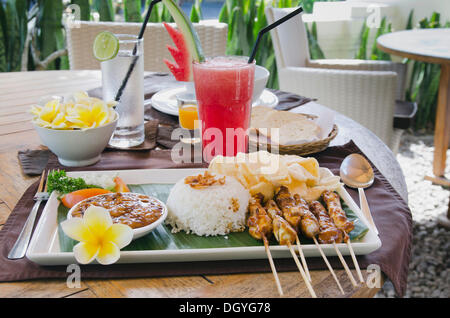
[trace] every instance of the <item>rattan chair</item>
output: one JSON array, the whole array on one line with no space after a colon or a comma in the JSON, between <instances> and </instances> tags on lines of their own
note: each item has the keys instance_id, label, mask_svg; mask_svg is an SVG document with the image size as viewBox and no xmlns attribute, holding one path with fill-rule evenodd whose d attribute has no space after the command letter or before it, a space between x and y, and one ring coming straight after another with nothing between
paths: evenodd
<instances>
[{"instance_id":1,"label":"rattan chair","mask_svg":"<svg viewBox=\"0 0 450 318\"><path fill-rule=\"evenodd\" d=\"M81 21L80 23L74 24L67 28L67 45L69 58L70 68L74 70L95 69L100 69L100 64L93 56L92 49L94 39L99 32L108 31L118 34L138 34L141 26L140 23L93 22ZM148 23L144 36L144 71L169 72L167 66L163 63L163 58L172 59L166 47L166 44L174 45L162 23ZM200 39L205 56L210 56L225 55L228 28L226 23L201 23L194 25Z\"/></svg>"},{"instance_id":2,"label":"rattan chair","mask_svg":"<svg viewBox=\"0 0 450 318\"><path fill-rule=\"evenodd\" d=\"M404 64L385 61L347 60L311 60L305 26L300 14L271 31L271 36L275 52L278 72L280 89L313 98L317 98L318 102L343 114L358 122L372 131L396 153L403 130L395 129L393 124L396 99L403 99L405 83L406 68ZM278 9L270 7L266 9L266 16L269 24L296 9Z\"/></svg>"}]
</instances>

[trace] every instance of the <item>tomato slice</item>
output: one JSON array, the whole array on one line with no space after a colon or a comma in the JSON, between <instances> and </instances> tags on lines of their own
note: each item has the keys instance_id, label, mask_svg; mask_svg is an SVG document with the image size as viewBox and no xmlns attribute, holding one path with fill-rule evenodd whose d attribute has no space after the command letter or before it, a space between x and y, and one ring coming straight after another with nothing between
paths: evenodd
<instances>
[{"instance_id":1,"label":"tomato slice","mask_svg":"<svg viewBox=\"0 0 450 318\"><path fill-rule=\"evenodd\" d=\"M124 181L119 177L116 177L113 179L116 185L115 190L115 192L130 192L130 191L128 187Z\"/></svg>"},{"instance_id":2,"label":"tomato slice","mask_svg":"<svg viewBox=\"0 0 450 318\"><path fill-rule=\"evenodd\" d=\"M111 193L111 191L105 189L99 188L86 188L88 189L83 189L72 192L65 195L61 198L61 203L68 208L71 208L79 202L90 197L92 197L98 195L107 193Z\"/></svg>"}]
</instances>

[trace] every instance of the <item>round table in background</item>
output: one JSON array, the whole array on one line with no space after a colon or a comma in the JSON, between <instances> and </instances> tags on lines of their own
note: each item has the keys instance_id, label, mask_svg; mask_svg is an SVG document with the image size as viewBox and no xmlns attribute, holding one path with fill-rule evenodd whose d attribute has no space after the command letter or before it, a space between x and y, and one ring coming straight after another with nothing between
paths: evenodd
<instances>
[{"instance_id":1,"label":"round table in background","mask_svg":"<svg viewBox=\"0 0 450 318\"><path fill-rule=\"evenodd\" d=\"M446 163L446 153L450 139L450 28L437 28L435 29L419 29L394 32L380 36L377 40L377 46L381 50L391 54L422 62L440 64L441 68L437 108L435 123L434 143L433 176L426 176L425 178L437 184L446 186L450 186L450 180L446 179L444 175ZM448 227L450 226L450 206L446 217L440 219L441 223Z\"/></svg>"},{"instance_id":2,"label":"round table in background","mask_svg":"<svg viewBox=\"0 0 450 318\"><path fill-rule=\"evenodd\" d=\"M79 90L87 90L101 86L101 71L40 71L34 72L0 73L0 184L0 229L23 193L38 178L23 175L17 158L17 150L36 149L42 144L30 121L31 116L28 112L31 105L44 95L63 95ZM153 278L119 279L95 279L83 280L79 289L68 288L65 281L52 279L35 281L0 283L0 297L157 297L274 297L278 296L271 272L246 274L206 275ZM347 117L338 114L336 120L340 132L331 145L343 144L352 139L378 168L403 198L407 200L407 189L401 169L393 154L383 142L370 131ZM325 270L311 271L316 293L320 296L337 297L341 296L330 273ZM306 287L299 279L299 272L283 272L279 274L286 297L309 297ZM346 291L345 297L372 297L379 289L369 288L365 285L352 288L344 270L336 270L337 275L342 277L341 281Z\"/></svg>"},{"instance_id":3,"label":"round table in background","mask_svg":"<svg viewBox=\"0 0 450 318\"><path fill-rule=\"evenodd\" d=\"M434 143L435 147L433 166L433 172L435 176L434 181L441 184L450 185L450 181L444 179L444 175L446 160L446 152L449 143L450 129L450 29L436 29L425 29L409 30L390 33L380 36L377 40L377 46L381 50L391 54L423 62L441 64L441 70L438 101L436 119Z\"/></svg>"}]
</instances>

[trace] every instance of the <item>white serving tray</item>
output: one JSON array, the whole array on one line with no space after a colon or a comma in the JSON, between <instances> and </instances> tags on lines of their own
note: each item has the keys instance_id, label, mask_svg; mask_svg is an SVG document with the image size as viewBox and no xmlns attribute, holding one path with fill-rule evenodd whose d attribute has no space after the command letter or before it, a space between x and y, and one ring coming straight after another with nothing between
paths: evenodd
<instances>
[{"instance_id":1,"label":"white serving tray","mask_svg":"<svg viewBox=\"0 0 450 318\"><path fill-rule=\"evenodd\" d=\"M187 249L153 250L127 251L121 251L121 256L118 263L140 263L173 262L207 261L220 260L257 259L267 258L264 246L251 246L247 247L236 247L214 248ZM54 192L47 201L32 238L26 256L30 260L41 265L66 265L76 263L73 252L61 252L59 247L57 213L59 203ZM185 176L203 173L204 169L142 169L134 170L95 171L91 173L97 173L118 175L126 184L173 184ZM345 189L341 187L337 191L342 198L365 225L369 227L369 230L362 240L352 243L355 254L360 255L368 254L378 249L381 245L380 239L368 225L369 223L353 200ZM287 258L292 257L287 247L278 245L269 247L274 258ZM302 244L304 254L307 258L321 256L315 244ZM325 254L329 256L336 256L333 245L323 244L321 246ZM346 244L342 243L337 245L342 254L346 255L350 254ZM68 176L76 177L90 171L68 172Z\"/></svg>"}]
</instances>

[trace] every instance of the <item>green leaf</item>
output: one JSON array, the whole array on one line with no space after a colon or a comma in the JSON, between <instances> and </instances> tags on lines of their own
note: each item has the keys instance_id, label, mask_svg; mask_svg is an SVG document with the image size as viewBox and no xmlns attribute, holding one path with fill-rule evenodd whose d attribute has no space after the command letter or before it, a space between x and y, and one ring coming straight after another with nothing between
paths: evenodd
<instances>
[{"instance_id":1,"label":"green leaf","mask_svg":"<svg viewBox=\"0 0 450 318\"><path fill-rule=\"evenodd\" d=\"M5 37L3 32L3 28L1 24L0 25L0 72L7 72L6 50L5 43ZM1 5L0 3L0 7L1 9Z\"/></svg>"},{"instance_id":2,"label":"green leaf","mask_svg":"<svg viewBox=\"0 0 450 318\"><path fill-rule=\"evenodd\" d=\"M94 5L100 17L100 21L114 21L115 17L113 2L112 0L94 0Z\"/></svg>"},{"instance_id":3,"label":"green leaf","mask_svg":"<svg viewBox=\"0 0 450 318\"><path fill-rule=\"evenodd\" d=\"M154 6L150 15L149 22L155 23L159 23L162 22L161 11L162 13L162 3L159 3ZM147 6L150 4L151 0L149 0L147 4Z\"/></svg>"},{"instance_id":4,"label":"green leaf","mask_svg":"<svg viewBox=\"0 0 450 318\"><path fill-rule=\"evenodd\" d=\"M309 29L306 23L305 25L309 46L310 55L312 59L325 59L325 56L318 43L317 36L316 22L314 20L311 27L311 32Z\"/></svg>"},{"instance_id":5,"label":"green leaf","mask_svg":"<svg viewBox=\"0 0 450 318\"><path fill-rule=\"evenodd\" d=\"M192 23L196 23L200 22L201 18L200 19L200 14L196 5L194 5L191 7L190 16L190 20Z\"/></svg>"},{"instance_id":6,"label":"green leaf","mask_svg":"<svg viewBox=\"0 0 450 318\"><path fill-rule=\"evenodd\" d=\"M38 1L39 7L39 12L37 18L38 36L39 34L38 41L40 54L39 58L43 60L58 49L58 47L63 47L62 42L63 33L62 19L63 7L62 0L52 1L40 0ZM48 65L47 69L52 70L58 69L60 65L59 64L61 60L57 61L54 61Z\"/></svg>"},{"instance_id":7,"label":"green leaf","mask_svg":"<svg viewBox=\"0 0 450 318\"><path fill-rule=\"evenodd\" d=\"M174 22L174 20L172 16L166 6L165 6L161 3L162 10L161 13L161 21L164 22Z\"/></svg>"},{"instance_id":8,"label":"green leaf","mask_svg":"<svg viewBox=\"0 0 450 318\"><path fill-rule=\"evenodd\" d=\"M202 15L201 6L202 0L195 0L195 2L192 6L190 14L190 21L194 23L196 23L200 22L201 19L202 21Z\"/></svg>"},{"instance_id":9,"label":"green leaf","mask_svg":"<svg viewBox=\"0 0 450 318\"><path fill-rule=\"evenodd\" d=\"M0 2L0 72L7 72L8 70L7 51L8 53L7 47L8 43L7 38L7 31L5 14L4 9L4 4Z\"/></svg>"},{"instance_id":10,"label":"green leaf","mask_svg":"<svg viewBox=\"0 0 450 318\"><path fill-rule=\"evenodd\" d=\"M412 9L409 14L408 17L406 27L406 28L404 29L409 30L413 28L413 21L414 9Z\"/></svg>"},{"instance_id":11,"label":"green leaf","mask_svg":"<svg viewBox=\"0 0 450 318\"><path fill-rule=\"evenodd\" d=\"M253 35L254 39L256 39L259 32L262 29L267 25L267 20L265 14L265 0L261 0L257 9L256 19L253 26Z\"/></svg>"},{"instance_id":12,"label":"green leaf","mask_svg":"<svg viewBox=\"0 0 450 318\"><path fill-rule=\"evenodd\" d=\"M363 60L367 59L367 53L366 53L368 41L369 34L370 30L367 26L365 22L364 22L361 30L360 37L360 43L358 51L355 57L355 59L363 59Z\"/></svg>"},{"instance_id":13,"label":"green leaf","mask_svg":"<svg viewBox=\"0 0 450 318\"><path fill-rule=\"evenodd\" d=\"M21 67L21 58L24 40L23 31L23 25L21 26L15 0L5 0L3 8L3 30L5 38L7 69L9 71L20 71ZM19 6L24 5L20 0ZM20 13L22 20L23 18L23 12Z\"/></svg>"},{"instance_id":14,"label":"green leaf","mask_svg":"<svg viewBox=\"0 0 450 318\"><path fill-rule=\"evenodd\" d=\"M124 17L126 22L142 22L141 9L141 1L139 0L124 0Z\"/></svg>"},{"instance_id":15,"label":"green leaf","mask_svg":"<svg viewBox=\"0 0 450 318\"><path fill-rule=\"evenodd\" d=\"M219 13L218 20L219 22L224 23L229 23L229 20L228 7L226 2L224 2L221 9Z\"/></svg>"}]
</instances>

